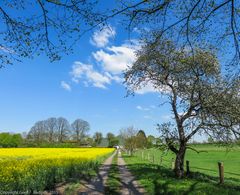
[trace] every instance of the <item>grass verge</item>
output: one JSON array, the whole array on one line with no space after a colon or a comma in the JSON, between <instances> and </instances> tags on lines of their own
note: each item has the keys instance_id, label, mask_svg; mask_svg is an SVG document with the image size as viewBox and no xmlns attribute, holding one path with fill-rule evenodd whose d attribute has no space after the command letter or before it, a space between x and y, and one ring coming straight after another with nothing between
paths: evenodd
<instances>
[{"instance_id":1,"label":"grass verge","mask_svg":"<svg viewBox=\"0 0 240 195\"><path fill-rule=\"evenodd\" d=\"M105 193L105 194L110 195L116 195L120 194L120 190L121 184L119 172L118 166L117 163L118 155L116 152L116 154L113 158L112 164L108 174L108 179L106 184Z\"/></svg>"},{"instance_id":2,"label":"grass verge","mask_svg":"<svg viewBox=\"0 0 240 195\"><path fill-rule=\"evenodd\" d=\"M128 167L135 177L140 183L144 187L148 194L190 194L194 195L199 194L219 194L217 195L226 194L240 194L240 185L219 185L216 181L218 180L212 176L207 175L200 173L192 174L191 178L185 178L180 180L176 179L171 169L155 164L150 163L148 160L142 160L140 156L133 156L131 157L125 154L123 156Z\"/></svg>"}]
</instances>

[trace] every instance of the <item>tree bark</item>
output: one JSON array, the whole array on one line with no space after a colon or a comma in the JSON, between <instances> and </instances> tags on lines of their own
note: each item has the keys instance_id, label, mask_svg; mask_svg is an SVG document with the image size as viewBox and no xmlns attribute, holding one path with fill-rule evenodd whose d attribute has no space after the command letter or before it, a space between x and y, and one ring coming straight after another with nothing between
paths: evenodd
<instances>
[{"instance_id":1,"label":"tree bark","mask_svg":"<svg viewBox=\"0 0 240 195\"><path fill-rule=\"evenodd\" d=\"M185 142L181 142L179 149L177 155L176 153L175 167L174 172L175 170L175 175L179 178L183 178L184 176L184 161L186 149L186 144Z\"/></svg>"}]
</instances>

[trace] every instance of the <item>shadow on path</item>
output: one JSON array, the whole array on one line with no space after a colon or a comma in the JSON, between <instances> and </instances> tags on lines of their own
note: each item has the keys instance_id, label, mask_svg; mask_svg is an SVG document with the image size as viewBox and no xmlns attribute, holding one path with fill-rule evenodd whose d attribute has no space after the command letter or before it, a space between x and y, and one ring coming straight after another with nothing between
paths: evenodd
<instances>
[{"instance_id":1,"label":"shadow on path","mask_svg":"<svg viewBox=\"0 0 240 195\"><path fill-rule=\"evenodd\" d=\"M118 165L120 176L122 186L121 193L121 194L126 195L137 195L146 194L144 188L141 187L137 182L129 170L127 169L126 164L124 160L121 155L121 153L119 153L118 156Z\"/></svg>"},{"instance_id":2,"label":"shadow on path","mask_svg":"<svg viewBox=\"0 0 240 195\"><path fill-rule=\"evenodd\" d=\"M97 177L93 179L88 183L82 183L83 187L79 190L78 190L77 194L80 195L103 195L104 193L104 187L106 184L107 179L108 177L108 173L112 163L112 159L116 153L115 151L103 164L99 169L99 171Z\"/></svg>"}]
</instances>

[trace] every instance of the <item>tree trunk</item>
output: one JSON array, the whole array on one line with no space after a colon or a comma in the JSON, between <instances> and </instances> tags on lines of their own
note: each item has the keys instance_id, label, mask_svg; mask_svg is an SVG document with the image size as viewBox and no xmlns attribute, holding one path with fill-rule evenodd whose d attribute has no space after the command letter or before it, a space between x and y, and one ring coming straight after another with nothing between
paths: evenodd
<instances>
[{"instance_id":1,"label":"tree trunk","mask_svg":"<svg viewBox=\"0 0 240 195\"><path fill-rule=\"evenodd\" d=\"M77 136L77 143L80 144L80 140L79 131L76 132Z\"/></svg>"},{"instance_id":2,"label":"tree trunk","mask_svg":"<svg viewBox=\"0 0 240 195\"><path fill-rule=\"evenodd\" d=\"M175 175L179 178L183 178L184 176L184 160L186 149L186 142L185 144L184 142L180 144L179 150L177 154L176 153L175 168Z\"/></svg>"},{"instance_id":3,"label":"tree trunk","mask_svg":"<svg viewBox=\"0 0 240 195\"><path fill-rule=\"evenodd\" d=\"M133 156L133 149L131 147L130 152L130 156Z\"/></svg>"}]
</instances>

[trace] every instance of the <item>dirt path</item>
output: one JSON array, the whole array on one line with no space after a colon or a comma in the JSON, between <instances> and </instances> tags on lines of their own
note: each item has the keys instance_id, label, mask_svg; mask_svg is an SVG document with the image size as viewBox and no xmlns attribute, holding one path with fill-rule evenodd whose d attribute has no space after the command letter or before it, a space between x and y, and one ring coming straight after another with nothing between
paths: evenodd
<instances>
[{"instance_id":1,"label":"dirt path","mask_svg":"<svg viewBox=\"0 0 240 195\"><path fill-rule=\"evenodd\" d=\"M81 188L73 192L72 193L72 194L77 195L103 195L105 194L104 189L105 191L106 181L107 183L109 169L111 168L113 158L117 153L118 157L117 164L118 164L121 187L120 195L142 195L146 194L145 190L138 184L134 177L128 169L124 160L122 157L120 152L115 151L103 164L99 169L99 171L97 177L92 179L90 182L85 181L81 181ZM44 193L44 195L48 195L55 194L64 195L67 185L62 185L64 186L59 186L55 192L57 193L53 193L49 192Z\"/></svg>"},{"instance_id":2,"label":"dirt path","mask_svg":"<svg viewBox=\"0 0 240 195\"><path fill-rule=\"evenodd\" d=\"M82 188L76 193L79 195L104 195L104 187L106 183L108 176L108 172L111 166L113 157L116 153L116 152L110 156L103 164L99 169L99 171L98 176L89 183L83 183L83 188Z\"/></svg>"},{"instance_id":3,"label":"dirt path","mask_svg":"<svg viewBox=\"0 0 240 195\"><path fill-rule=\"evenodd\" d=\"M144 190L137 182L129 170L127 169L126 164L123 158L122 157L120 151L118 154L118 164L122 186L121 194L124 195L139 195L146 194Z\"/></svg>"}]
</instances>

